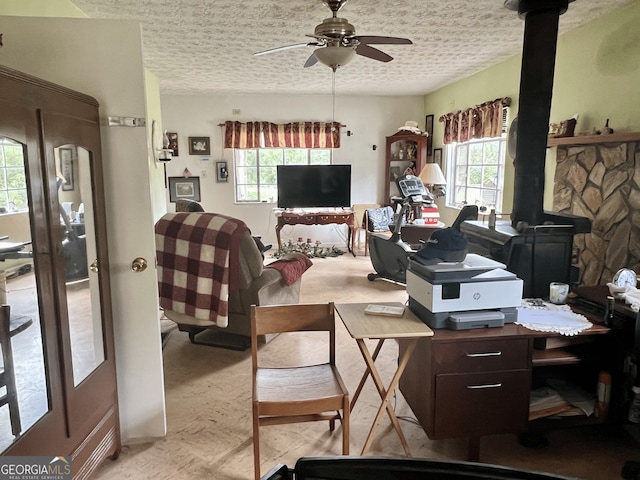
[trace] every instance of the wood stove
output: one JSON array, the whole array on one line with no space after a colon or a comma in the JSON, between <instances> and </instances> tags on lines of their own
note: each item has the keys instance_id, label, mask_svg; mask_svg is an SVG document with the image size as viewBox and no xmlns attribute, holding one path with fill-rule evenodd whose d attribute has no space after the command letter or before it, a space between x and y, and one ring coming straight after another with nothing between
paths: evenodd
<instances>
[{"instance_id":1,"label":"wood stove","mask_svg":"<svg viewBox=\"0 0 640 480\"><path fill-rule=\"evenodd\" d=\"M471 252L484 255L506 264L508 269L524 280L524 297L548 297L549 282L556 281L570 283L578 277L571 274L571 264L574 233L590 233L591 221L586 218L543 211L545 161L553 84L559 17L567 11L570 0L506 0L505 7L516 10L525 23L520 83L516 154L515 158L514 201L510 222L498 222L494 230L481 222L464 222L460 228L469 240Z\"/></svg>"}]
</instances>

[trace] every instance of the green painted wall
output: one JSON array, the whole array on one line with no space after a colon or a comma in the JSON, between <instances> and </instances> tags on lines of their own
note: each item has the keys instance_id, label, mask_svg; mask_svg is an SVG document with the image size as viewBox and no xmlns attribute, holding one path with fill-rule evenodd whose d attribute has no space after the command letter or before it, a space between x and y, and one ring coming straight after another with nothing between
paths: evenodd
<instances>
[{"instance_id":1,"label":"green painted wall","mask_svg":"<svg viewBox=\"0 0 640 480\"><path fill-rule=\"evenodd\" d=\"M611 127L618 131L640 131L640 27L640 2L634 2L560 36L558 42L553 95L550 122L558 122L579 113L576 133L590 132L595 128L601 128L609 117ZM441 115L497 98L508 96L512 98L511 120L517 115L521 55L517 55L501 63L425 96L425 114L434 114L436 119ZM553 173L555 169L555 149L548 149L546 171L545 209L551 209ZM513 203L513 179L514 175L512 162L508 158L505 173L505 186L503 210L508 213ZM442 147L443 125L436 120L434 128L434 147ZM457 214L457 210L440 205L442 220L450 224ZM565 15L571 15L571 7ZM519 21L514 14L514 21Z\"/></svg>"},{"instance_id":2,"label":"green painted wall","mask_svg":"<svg viewBox=\"0 0 640 480\"><path fill-rule=\"evenodd\" d=\"M2 0L0 3L0 15L22 16L59 17L81 17L86 18L86 15L74 4L69 0Z\"/></svg>"}]
</instances>

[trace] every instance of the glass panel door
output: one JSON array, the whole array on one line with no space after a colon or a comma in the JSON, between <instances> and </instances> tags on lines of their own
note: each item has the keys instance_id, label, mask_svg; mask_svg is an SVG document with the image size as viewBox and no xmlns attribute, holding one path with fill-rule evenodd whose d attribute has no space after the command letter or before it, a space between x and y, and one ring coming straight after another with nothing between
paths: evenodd
<instances>
[{"instance_id":1,"label":"glass panel door","mask_svg":"<svg viewBox=\"0 0 640 480\"><path fill-rule=\"evenodd\" d=\"M59 225L60 230L59 237L62 243L71 350L74 386L78 385L98 366L104 361L105 355L102 318L97 261L97 254L94 221L93 195L91 177L91 156L89 151L75 145L65 145L55 149L57 188L60 218Z\"/></svg>"},{"instance_id":2,"label":"glass panel door","mask_svg":"<svg viewBox=\"0 0 640 480\"><path fill-rule=\"evenodd\" d=\"M7 448L50 410L43 344L43 323L40 317L39 282L34 270L33 254L36 238L32 233L30 215L32 211L25 166L27 146L2 134L2 125L0 125L0 303L10 305L10 324L3 326L8 334L8 344L0 345L0 372L4 372L4 382L0 382L0 398L6 394L9 403L0 407L0 452ZM11 383L14 379L15 393Z\"/></svg>"}]
</instances>

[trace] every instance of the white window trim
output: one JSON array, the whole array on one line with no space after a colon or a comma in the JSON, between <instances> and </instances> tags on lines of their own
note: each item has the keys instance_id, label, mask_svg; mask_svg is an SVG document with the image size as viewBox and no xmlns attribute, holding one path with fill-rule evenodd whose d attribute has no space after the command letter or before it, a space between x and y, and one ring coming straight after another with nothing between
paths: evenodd
<instances>
[{"instance_id":1,"label":"white window trim","mask_svg":"<svg viewBox=\"0 0 640 480\"><path fill-rule=\"evenodd\" d=\"M494 207L498 213L502 211L504 196L504 179L506 160L507 138L506 133L500 137L492 137L477 139L472 139L466 142L458 143L453 143L445 146L445 162L447 174L447 184L446 207L461 209L464 205L471 204L475 204L479 207L485 207L487 212ZM456 183L456 175L455 154L458 148L471 145L499 141L497 188L489 188L470 186L465 182L465 188L470 188L491 191L496 191L496 204L486 204L477 201L472 203L466 200L461 202L454 202L458 185ZM482 166L486 165L483 162Z\"/></svg>"},{"instance_id":2,"label":"white window trim","mask_svg":"<svg viewBox=\"0 0 640 480\"><path fill-rule=\"evenodd\" d=\"M257 183L244 183L240 185L255 185L258 190L258 195L260 195L260 151L266 151L279 150L283 152L282 159L282 163L275 164L269 167L280 165L285 165L285 156L284 151L289 150L306 150L307 154L307 161L306 165L315 165L321 163L312 162L311 156L311 152L316 151L329 151L329 164L333 164L333 149L329 148L321 148L323 149L311 148L252 148L250 149L234 149L233 154L234 176L234 202L238 204L274 203L277 203L277 194L273 197L262 199L260 197L256 200L241 200L238 195L239 187L238 178L239 180L238 169L247 167L238 165L237 154L239 152L256 151L258 158L257 169L258 167ZM277 182L274 186L277 187ZM298 162L296 165L300 165Z\"/></svg>"}]
</instances>

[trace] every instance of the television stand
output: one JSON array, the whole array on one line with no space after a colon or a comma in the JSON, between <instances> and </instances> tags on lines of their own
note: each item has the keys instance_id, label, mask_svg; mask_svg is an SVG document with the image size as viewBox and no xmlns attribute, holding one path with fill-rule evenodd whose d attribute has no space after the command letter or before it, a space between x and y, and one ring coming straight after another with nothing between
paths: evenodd
<instances>
[{"instance_id":1,"label":"television stand","mask_svg":"<svg viewBox=\"0 0 640 480\"><path fill-rule=\"evenodd\" d=\"M279 252L281 249L281 242L280 231L286 225L317 225L340 224L346 224L348 228L347 235L347 250L355 256L354 248L355 244L356 227L355 222L355 213L352 211L340 211L298 212L288 211L286 210L281 212L277 219L277 223L275 228Z\"/></svg>"}]
</instances>

